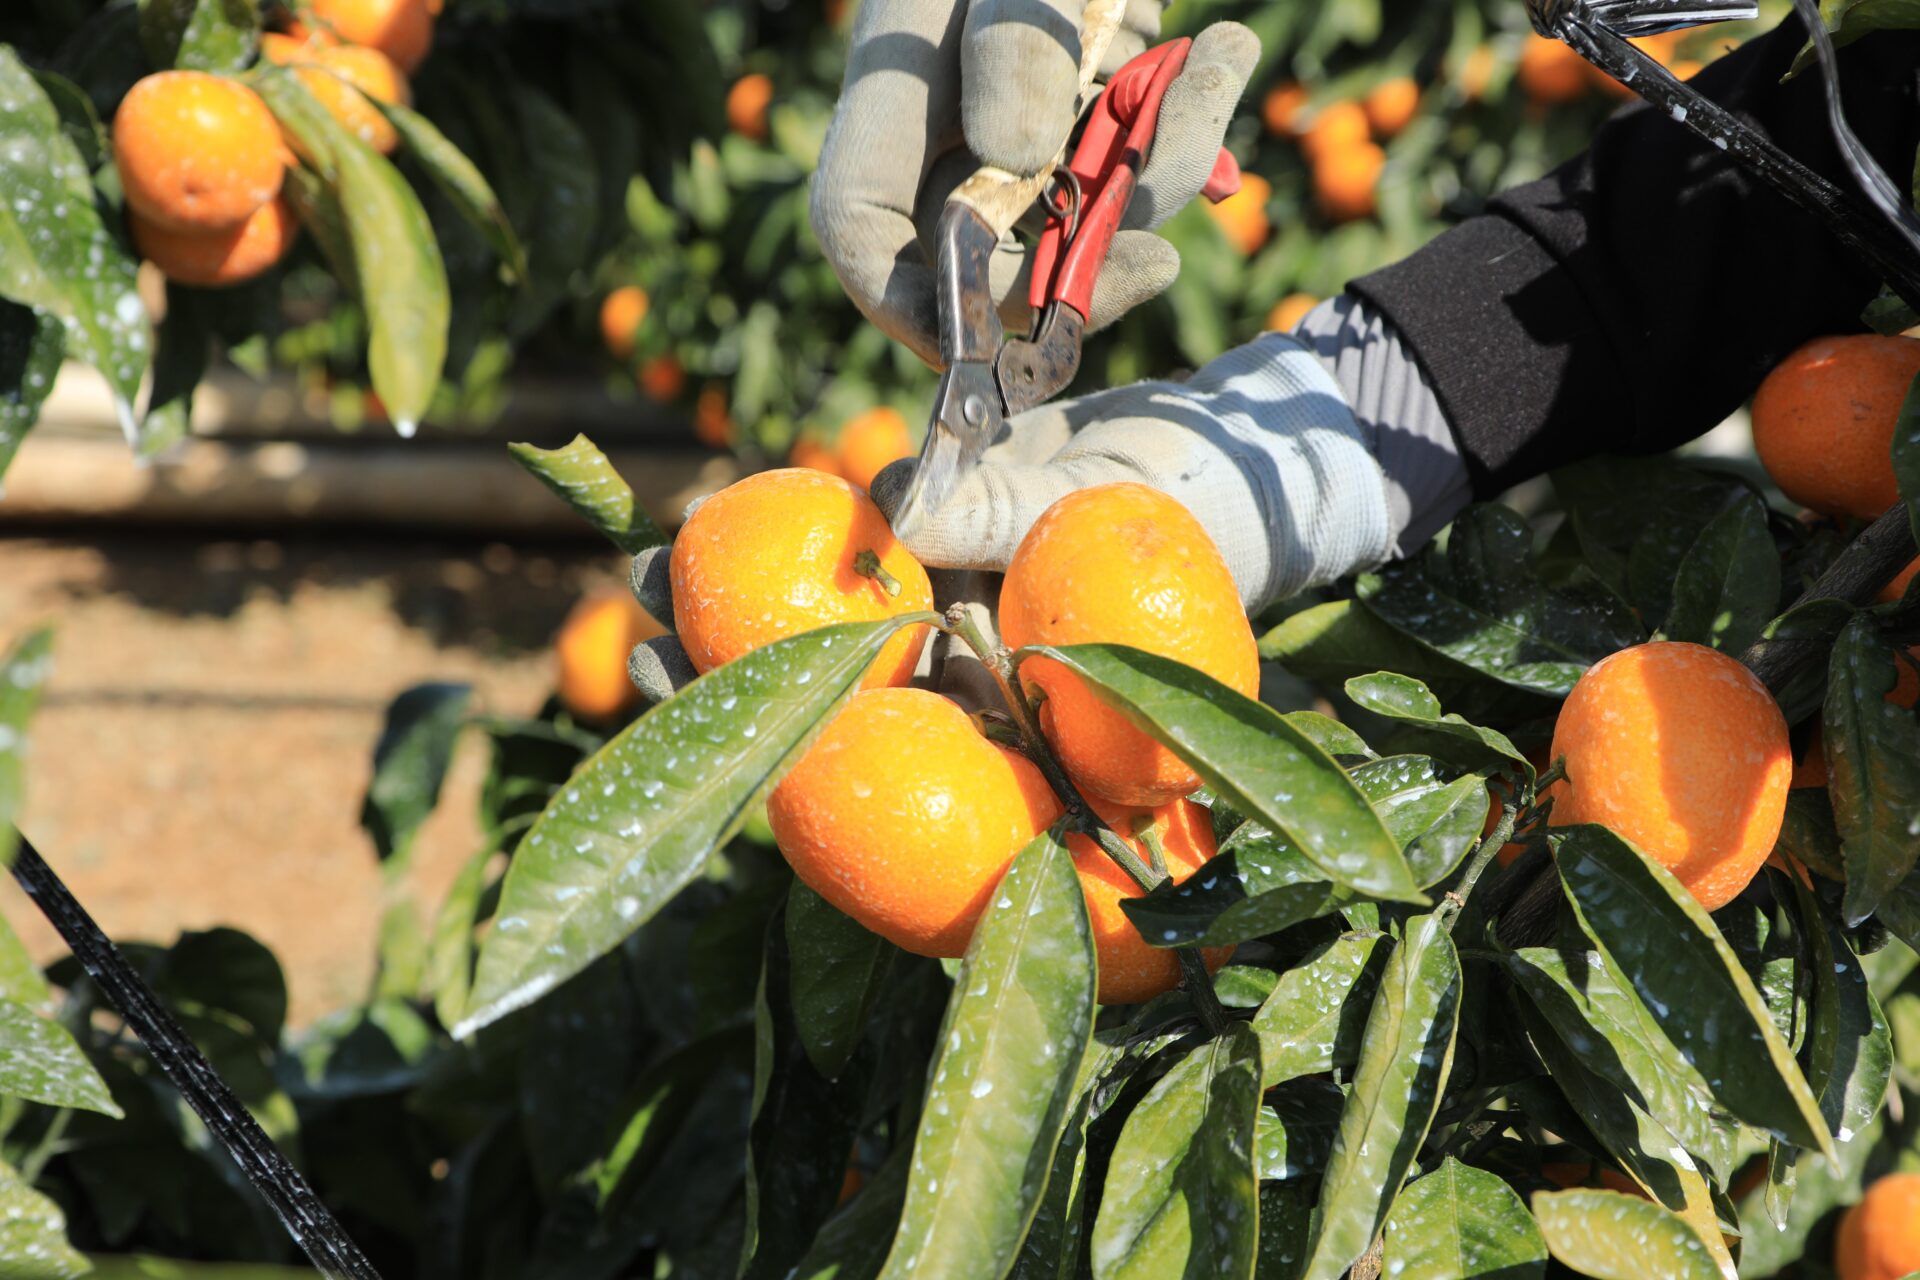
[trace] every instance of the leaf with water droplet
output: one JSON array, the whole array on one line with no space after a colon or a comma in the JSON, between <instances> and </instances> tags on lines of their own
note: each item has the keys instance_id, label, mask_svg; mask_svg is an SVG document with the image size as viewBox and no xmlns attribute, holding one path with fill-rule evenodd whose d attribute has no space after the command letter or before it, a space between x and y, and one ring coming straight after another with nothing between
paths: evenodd
<instances>
[{"instance_id":1,"label":"leaf with water droplet","mask_svg":"<svg viewBox=\"0 0 1920 1280\"><path fill-rule=\"evenodd\" d=\"M1869 1125L1882 1106L1893 1061L1893 1043L1888 1021L1845 934L1822 915L1812 892L1796 877L1792 877L1802 930L1810 936L1813 985L1810 1022L1804 1053L1808 1082L1817 1095L1822 1116L1840 1143L1849 1142Z\"/></svg>"},{"instance_id":2,"label":"leaf with water droplet","mask_svg":"<svg viewBox=\"0 0 1920 1280\"><path fill-rule=\"evenodd\" d=\"M257 0L139 0L140 40L150 62L156 67L233 73L245 69L254 58L260 29L260 15Z\"/></svg>"},{"instance_id":3,"label":"leaf with water droplet","mask_svg":"<svg viewBox=\"0 0 1920 1280\"><path fill-rule=\"evenodd\" d=\"M1666 639L1696 643L1738 656L1756 641L1780 604L1781 560L1768 527L1765 504L1755 495L1743 494L1705 526L1681 562L1673 586L1673 603L1661 631Z\"/></svg>"},{"instance_id":4,"label":"leaf with water droplet","mask_svg":"<svg viewBox=\"0 0 1920 1280\"><path fill-rule=\"evenodd\" d=\"M898 949L841 912L796 878L790 888L784 917L792 981L791 1000L800 1040L814 1068L828 1078L837 1077L851 1059L874 1003Z\"/></svg>"},{"instance_id":5,"label":"leaf with water droplet","mask_svg":"<svg viewBox=\"0 0 1920 1280\"><path fill-rule=\"evenodd\" d=\"M1400 848L1354 782L1326 752L1279 713L1177 661L1121 645L1088 644L1061 648L1036 647L1021 651L1056 661L1087 681L1097 695L1185 761L1222 800L1287 839L1327 880L1386 900L1425 903Z\"/></svg>"},{"instance_id":6,"label":"leaf with water droplet","mask_svg":"<svg viewBox=\"0 0 1920 1280\"><path fill-rule=\"evenodd\" d=\"M1392 948L1381 934L1338 937L1281 975L1273 992L1256 1013L1251 1025L1261 1039L1263 1087L1271 1087L1290 1078L1351 1066L1356 1059L1377 988Z\"/></svg>"},{"instance_id":7,"label":"leaf with water droplet","mask_svg":"<svg viewBox=\"0 0 1920 1280\"><path fill-rule=\"evenodd\" d=\"M26 755L28 724L40 701L52 662L52 630L43 627L22 637L0 662L0 865L11 866L18 836L16 826L24 796L24 760Z\"/></svg>"},{"instance_id":8,"label":"leaf with water droplet","mask_svg":"<svg viewBox=\"0 0 1920 1280\"><path fill-rule=\"evenodd\" d=\"M523 443L509 444L509 453L536 478L567 502L578 514L623 552L631 556L653 547L668 546L669 540L638 503L629 485L614 468L607 456L582 433L563 447L549 450Z\"/></svg>"},{"instance_id":9,"label":"leaf with water droplet","mask_svg":"<svg viewBox=\"0 0 1920 1280\"><path fill-rule=\"evenodd\" d=\"M1306 1078L1287 1081L1269 1090L1259 1110L1256 1132L1256 1169L1261 1180L1286 1180L1319 1174L1325 1167L1344 1104L1342 1088L1326 1079Z\"/></svg>"},{"instance_id":10,"label":"leaf with water droplet","mask_svg":"<svg viewBox=\"0 0 1920 1280\"><path fill-rule=\"evenodd\" d=\"M1400 1280L1528 1280L1546 1275L1546 1244L1525 1204L1507 1183L1492 1173L1463 1164L1449 1156L1432 1172L1412 1181L1398 1198L1385 1227L1381 1274Z\"/></svg>"},{"instance_id":11,"label":"leaf with water droplet","mask_svg":"<svg viewBox=\"0 0 1920 1280\"><path fill-rule=\"evenodd\" d=\"M1720 1273L1697 1233L1674 1214L1647 1200L1611 1191L1576 1189L1556 1192L1538 1191L1532 1197L1533 1213L1552 1256L1580 1274L1598 1280L1719 1280Z\"/></svg>"},{"instance_id":12,"label":"leaf with water droplet","mask_svg":"<svg viewBox=\"0 0 1920 1280\"><path fill-rule=\"evenodd\" d=\"M96 1070L64 1027L11 1000L0 1000L0 1096L20 1098L54 1107L75 1107L119 1118L122 1114Z\"/></svg>"},{"instance_id":13,"label":"leaf with water droplet","mask_svg":"<svg viewBox=\"0 0 1920 1280\"><path fill-rule=\"evenodd\" d=\"M633 933L696 875L710 853L726 841L854 690L880 649L899 627L938 621L927 614L911 614L872 623L843 624L780 640L711 672L653 708L604 746L557 792L521 843L506 876L494 925L482 945L473 992L456 1034L462 1036L537 998ZM802 670L814 677L802 687L793 678Z\"/></svg>"},{"instance_id":14,"label":"leaf with water droplet","mask_svg":"<svg viewBox=\"0 0 1920 1280\"><path fill-rule=\"evenodd\" d=\"M1379 672L1347 681L1345 692L1364 708L1409 727L1421 749L1469 768L1489 768L1521 773L1531 781L1535 771L1526 758L1503 733L1472 724L1457 714L1442 714L1442 703L1422 682L1397 672Z\"/></svg>"},{"instance_id":15,"label":"leaf with water droplet","mask_svg":"<svg viewBox=\"0 0 1920 1280\"><path fill-rule=\"evenodd\" d=\"M1912 710L1885 701L1897 682L1897 665L1909 657L1881 634L1874 616L1862 613L1849 620L1832 649L1823 718L1829 796L1846 866L1845 914L1850 925L1863 922L1889 893L1912 873L1920 854L1920 720Z\"/></svg>"},{"instance_id":16,"label":"leaf with water droplet","mask_svg":"<svg viewBox=\"0 0 1920 1280\"><path fill-rule=\"evenodd\" d=\"M1091 1239L1092 1271L1097 1280L1146 1280L1165 1276L1251 1277L1258 1253L1258 1182L1252 1158L1260 1092L1259 1038L1245 1024L1234 1024L1223 1036L1201 1043L1159 1080L1128 1116L1113 1151Z\"/></svg>"},{"instance_id":17,"label":"leaf with water droplet","mask_svg":"<svg viewBox=\"0 0 1920 1280\"><path fill-rule=\"evenodd\" d=\"M1366 1025L1351 1086L1320 1193L1313 1242L1302 1280L1334 1280L1365 1252L1381 1226L1429 1130L1453 1062L1461 989L1459 962L1444 922L1432 914L1408 919L1388 961Z\"/></svg>"},{"instance_id":18,"label":"leaf with water droplet","mask_svg":"<svg viewBox=\"0 0 1920 1280\"><path fill-rule=\"evenodd\" d=\"M6 1271L25 1280L77 1280L94 1272L93 1265L67 1242L65 1217L58 1204L29 1185L12 1166L0 1160L0 1259L6 1260Z\"/></svg>"},{"instance_id":19,"label":"leaf with water droplet","mask_svg":"<svg viewBox=\"0 0 1920 1280\"><path fill-rule=\"evenodd\" d=\"M1085 900L1069 853L1052 832L1033 840L1013 861L995 894L1013 905L983 913L960 968L939 1034L917 1133L906 1202L883 1275L898 1280L1001 1277L1012 1266L1043 1195L1092 1036L1096 964Z\"/></svg>"},{"instance_id":20,"label":"leaf with water droplet","mask_svg":"<svg viewBox=\"0 0 1920 1280\"><path fill-rule=\"evenodd\" d=\"M381 734L375 745L372 774L361 812L361 823L373 841L377 855L383 862L396 857L404 867L415 835L436 806L459 733L465 725L472 694L471 686L458 683L426 683L403 690L387 707Z\"/></svg>"},{"instance_id":21,"label":"leaf with water droplet","mask_svg":"<svg viewBox=\"0 0 1920 1280\"><path fill-rule=\"evenodd\" d=\"M1280 663L1291 674L1307 680L1336 687L1350 678L1384 670L1401 672L1434 685L1457 688L1481 678L1475 671L1421 644L1352 600L1338 600L1316 605L1289 616L1258 640L1261 658Z\"/></svg>"}]
</instances>

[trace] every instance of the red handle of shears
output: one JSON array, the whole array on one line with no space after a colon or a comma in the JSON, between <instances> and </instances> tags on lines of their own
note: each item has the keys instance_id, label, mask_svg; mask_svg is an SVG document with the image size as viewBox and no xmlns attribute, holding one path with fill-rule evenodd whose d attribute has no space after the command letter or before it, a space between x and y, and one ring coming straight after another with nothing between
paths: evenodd
<instances>
[{"instance_id":1,"label":"red handle of shears","mask_svg":"<svg viewBox=\"0 0 1920 1280\"><path fill-rule=\"evenodd\" d=\"M1057 300L1087 318L1096 281L1131 198L1157 127L1159 112L1167 90L1185 64L1192 41L1183 37L1137 55L1117 72L1096 101L1068 167L1079 185L1078 208L1061 208L1058 197L1035 250L1029 296L1036 311ZM1240 174L1232 155L1222 148L1202 194L1216 202L1239 190Z\"/></svg>"}]
</instances>

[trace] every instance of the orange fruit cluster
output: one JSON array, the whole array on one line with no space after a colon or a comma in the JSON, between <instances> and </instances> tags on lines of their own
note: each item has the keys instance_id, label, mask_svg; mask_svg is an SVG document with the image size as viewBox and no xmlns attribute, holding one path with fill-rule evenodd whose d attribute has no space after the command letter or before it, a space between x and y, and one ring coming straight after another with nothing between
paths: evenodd
<instances>
[{"instance_id":1,"label":"orange fruit cluster","mask_svg":"<svg viewBox=\"0 0 1920 1280\"><path fill-rule=\"evenodd\" d=\"M1377 187L1387 159L1381 143L1399 134L1417 117L1422 100L1420 85L1409 76L1398 76L1380 82L1360 100L1338 100L1309 112L1309 93L1298 83L1281 84L1270 91L1263 104L1262 118L1270 133L1296 142L1311 166L1314 197L1324 217L1339 223L1371 217L1377 209Z\"/></svg>"},{"instance_id":2,"label":"orange fruit cluster","mask_svg":"<svg viewBox=\"0 0 1920 1280\"><path fill-rule=\"evenodd\" d=\"M808 468L841 476L863 489L868 489L879 472L896 460L913 456L914 448L908 424L898 411L888 406L878 406L855 416L844 423L830 445L811 435L804 435L794 443L789 454L789 465Z\"/></svg>"},{"instance_id":3,"label":"orange fruit cluster","mask_svg":"<svg viewBox=\"0 0 1920 1280\"><path fill-rule=\"evenodd\" d=\"M1799 347L1769 373L1754 396L1751 409L1755 448L1769 475L1788 497L1827 516L1874 519L1900 498L1890 456L1893 436L1902 403L1920 368L1920 341L1903 337L1850 335L1817 338Z\"/></svg>"},{"instance_id":4,"label":"orange fruit cluster","mask_svg":"<svg viewBox=\"0 0 1920 1280\"><path fill-rule=\"evenodd\" d=\"M1840 1280L1898 1280L1920 1269L1920 1173L1904 1172L1886 1175L1871 1184L1862 1200L1846 1212L1836 1234L1835 1269Z\"/></svg>"}]
</instances>

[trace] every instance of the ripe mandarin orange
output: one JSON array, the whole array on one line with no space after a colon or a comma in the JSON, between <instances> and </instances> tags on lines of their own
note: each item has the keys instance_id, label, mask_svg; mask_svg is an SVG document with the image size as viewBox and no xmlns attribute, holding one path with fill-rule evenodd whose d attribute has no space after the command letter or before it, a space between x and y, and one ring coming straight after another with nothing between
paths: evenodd
<instances>
[{"instance_id":1,"label":"ripe mandarin orange","mask_svg":"<svg viewBox=\"0 0 1920 1280\"><path fill-rule=\"evenodd\" d=\"M638 328L648 313L650 301L646 291L637 285L625 285L612 290L603 300L599 314L599 322L604 344L609 352L618 360L627 360L634 350Z\"/></svg>"},{"instance_id":2,"label":"ripe mandarin orange","mask_svg":"<svg viewBox=\"0 0 1920 1280\"><path fill-rule=\"evenodd\" d=\"M1367 94L1362 103L1373 134L1377 139L1386 139L1397 135L1416 117L1422 96L1418 84L1410 77L1400 76L1384 81Z\"/></svg>"},{"instance_id":3,"label":"ripe mandarin orange","mask_svg":"<svg viewBox=\"0 0 1920 1280\"><path fill-rule=\"evenodd\" d=\"M798 878L842 911L896 945L920 955L954 958L964 953L978 919L1015 854L1059 817L1063 808L1030 760L983 737L960 706L926 689L867 689L854 696L768 798L768 818L778 844Z\"/></svg>"},{"instance_id":4,"label":"ripe mandarin orange","mask_svg":"<svg viewBox=\"0 0 1920 1280\"><path fill-rule=\"evenodd\" d=\"M1887 1175L1874 1182L1860 1202L1845 1213L1836 1235L1835 1268L1840 1280L1896 1280L1920 1269L1920 1173L1904 1172Z\"/></svg>"},{"instance_id":5,"label":"ripe mandarin orange","mask_svg":"<svg viewBox=\"0 0 1920 1280\"><path fill-rule=\"evenodd\" d=\"M235 228L207 231L180 231L148 221L137 210L128 210L129 225L135 247L142 257L154 263L169 280L197 287L223 287L253 279L282 259L298 236L298 222L285 198L275 197Z\"/></svg>"},{"instance_id":6,"label":"ripe mandarin orange","mask_svg":"<svg viewBox=\"0 0 1920 1280\"><path fill-rule=\"evenodd\" d=\"M1312 295L1300 291L1284 297L1271 308L1264 323L1264 330L1286 332L1291 331L1321 300Z\"/></svg>"},{"instance_id":7,"label":"ripe mandarin orange","mask_svg":"<svg viewBox=\"0 0 1920 1280\"><path fill-rule=\"evenodd\" d=\"M1336 101L1322 108L1309 121L1301 140L1301 150L1311 160L1318 160L1322 155L1347 150L1368 142L1370 137L1370 125L1366 111L1359 103L1351 101Z\"/></svg>"},{"instance_id":8,"label":"ripe mandarin orange","mask_svg":"<svg viewBox=\"0 0 1920 1280\"><path fill-rule=\"evenodd\" d=\"M398 131L369 99L402 106L411 105L411 91L405 75L392 60L376 49L352 45L329 45L268 32L261 40L261 55L266 61L295 68L296 77L342 126L382 154L391 154L399 144Z\"/></svg>"},{"instance_id":9,"label":"ripe mandarin orange","mask_svg":"<svg viewBox=\"0 0 1920 1280\"><path fill-rule=\"evenodd\" d=\"M1373 143L1364 142L1349 148L1322 152L1313 163L1313 182L1316 201L1323 214L1335 221L1351 221L1371 216L1377 208L1377 188L1386 160L1383 150Z\"/></svg>"},{"instance_id":10,"label":"ripe mandarin orange","mask_svg":"<svg viewBox=\"0 0 1920 1280\"><path fill-rule=\"evenodd\" d=\"M1528 98L1537 104L1550 105L1576 101L1585 95L1591 85L1586 62L1564 43L1536 34L1529 34L1515 74Z\"/></svg>"},{"instance_id":11,"label":"ripe mandarin orange","mask_svg":"<svg viewBox=\"0 0 1920 1280\"><path fill-rule=\"evenodd\" d=\"M151 224L179 231L225 230L239 226L279 194L287 156L276 119L254 91L235 81L199 71L167 71L141 78L125 95L113 119L113 142L116 162L128 204Z\"/></svg>"},{"instance_id":12,"label":"ripe mandarin orange","mask_svg":"<svg viewBox=\"0 0 1920 1280\"><path fill-rule=\"evenodd\" d=\"M1651 642L1617 652L1588 669L1568 696L1556 722L1551 755L1565 761L1567 780L1554 784L1550 825L1601 822L1667 868L1709 911L1719 908L1744 889L1772 849L1780 829L1793 765L1784 716L1766 687L1737 660L1708 647L1682 642Z\"/></svg>"},{"instance_id":13,"label":"ripe mandarin orange","mask_svg":"<svg viewBox=\"0 0 1920 1280\"><path fill-rule=\"evenodd\" d=\"M840 475L839 462L833 450L813 437L801 436L791 447L788 462L791 467L812 469L836 476Z\"/></svg>"},{"instance_id":14,"label":"ripe mandarin orange","mask_svg":"<svg viewBox=\"0 0 1920 1280\"><path fill-rule=\"evenodd\" d=\"M568 614L554 642L558 688L562 702L575 716L592 721L609 721L634 704L641 695L628 676L628 659L635 645L664 633L664 629L625 589L611 588L582 597Z\"/></svg>"},{"instance_id":15,"label":"ripe mandarin orange","mask_svg":"<svg viewBox=\"0 0 1920 1280\"><path fill-rule=\"evenodd\" d=\"M1920 340L1869 334L1815 338L1792 353L1765 378L1751 403L1755 449L1770 476L1790 498L1825 514L1870 519L1879 515L1899 498L1890 455L1895 423L1909 386L1920 371Z\"/></svg>"},{"instance_id":16,"label":"ripe mandarin orange","mask_svg":"<svg viewBox=\"0 0 1920 1280\"><path fill-rule=\"evenodd\" d=\"M1115 483L1074 491L1051 505L1024 537L1009 564L998 603L1003 639L1011 647L1102 642L1127 645L1181 661L1251 698L1258 692L1259 670L1255 639L1226 563L1198 521L1176 499L1140 483ZM1186 764L1103 702L1082 680L1048 658L1032 658L1020 668L1024 683L1045 692L1040 721L1065 769L1090 796L1120 804L1154 806L1190 794L1201 781Z\"/></svg>"},{"instance_id":17,"label":"ripe mandarin orange","mask_svg":"<svg viewBox=\"0 0 1920 1280\"><path fill-rule=\"evenodd\" d=\"M1271 233L1271 222L1265 208L1272 195L1272 184L1257 174L1242 172L1240 190L1217 203L1203 205L1230 242L1242 255L1251 256L1265 244Z\"/></svg>"},{"instance_id":18,"label":"ripe mandarin orange","mask_svg":"<svg viewBox=\"0 0 1920 1280\"><path fill-rule=\"evenodd\" d=\"M863 489L870 488L874 478L887 464L912 455L912 443L907 423L899 412L888 406L879 406L855 416L842 426L837 441L837 460L840 474Z\"/></svg>"},{"instance_id":19,"label":"ripe mandarin orange","mask_svg":"<svg viewBox=\"0 0 1920 1280\"><path fill-rule=\"evenodd\" d=\"M736 429L730 415L727 396L724 387L717 383L707 383L696 398L694 418L695 435L702 443L713 449L726 449L732 445Z\"/></svg>"},{"instance_id":20,"label":"ripe mandarin orange","mask_svg":"<svg viewBox=\"0 0 1920 1280\"><path fill-rule=\"evenodd\" d=\"M753 141L764 141L768 135L768 111L775 89L769 76L761 73L750 73L739 78L729 89L725 101L725 114L730 127L739 134Z\"/></svg>"},{"instance_id":21,"label":"ripe mandarin orange","mask_svg":"<svg viewBox=\"0 0 1920 1280\"><path fill-rule=\"evenodd\" d=\"M430 51L433 36L434 14L428 0L311 0L310 10L317 24L345 43L370 47L386 54L407 74L414 73Z\"/></svg>"},{"instance_id":22,"label":"ripe mandarin orange","mask_svg":"<svg viewBox=\"0 0 1920 1280\"><path fill-rule=\"evenodd\" d=\"M1139 1003L1176 987L1182 977L1175 951L1149 945L1120 906L1121 900L1143 893L1128 874L1106 854L1092 837L1074 832L1066 838L1086 900L1098 961L1098 1002L1109 1004ZM1095 812L1134 849L1143 862L1150 862L1149 848L1134 832L1143 819L1164 853L1166 868L1175 883L1184 881L1217 852L1209 812L1190 800L1182 799L1152 809L1094 803ZM1202 949L1202 957L1210 970L1217 970L1233 952L1231 947Z\"/></svg>"},{"instance_id":23,"label":"ripe mandarin orange","mask_svg":"<svg viewBox=\"0 0 1920 1280\"><path fill-rule=\"evenodd\" d=\"M932 593L925 570L895 538L876 505L847 481L812 470L793 468L756 473L713 495L689 517L672 547L670 565L676 631L695 669L703 673L777 640L831 624L878 620L898 614L932 609ZM904 684L910 678L926 638L926 626L904 628L888 641L864 679L865 688ZM896 597L856 567L864 553L872 553L901 589Z\"/></svg>"},{"instance_id":24,"label":"ripe mandarin orange","mask_svg":"<svg viewBox=\"0 0 1920 1280\"><path fill-rule=\"evenodd\" d=\"M650 358L643 362L638 375L638 383L642 390L649 398L659 402L668 402L678 399L685 387L685 371L680 362L671 354L662 354Z\"/></svg>"},{"instance_id":25,"label":"ripe mandarin orange","mask_svg":"<svg viewBox=\"0 0 1920 1280\"><path fill-rule=\"evenodd\" d=\"M1307 89L1298 83L1292 82L1273 87L1262 102L1262 119L1267 130L1275 136L1291 139L1298 137L1301 113L1309 98Z\"/></svg>"}]
</instances>

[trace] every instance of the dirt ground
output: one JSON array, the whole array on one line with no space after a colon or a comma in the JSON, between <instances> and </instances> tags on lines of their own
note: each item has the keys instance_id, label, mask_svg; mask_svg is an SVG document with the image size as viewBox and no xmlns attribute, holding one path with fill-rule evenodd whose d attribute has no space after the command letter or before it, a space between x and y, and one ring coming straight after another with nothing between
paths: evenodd
<instances>
[{"instance_id":1,"label":"dirt ground","mask_svg":"<svg viewBox=\"0 0 1920 1280\"><path fill-rule=\"evenodd\" d=\"M197 534L140 532L92 536L0 536L0 645L41 622L56 625L55 671L32 732L22 828L114 939L168 941L183 929L230 924L271 945L288 972L294 1021L302 1023L356 998L369 981L380 896L378 864L357 819L385 706L395 693L422 680L460 680L476 686L476 709L519 715L536 711L550 688L549 638L583 589L624 580L625 564L590 545L532 550L371 537L224 541ZM420 836L413 880L429 908L479 838L474 814L484 754L471 734L460 749L439 809ZM42 961L65 952L57 937L10 880L0 890L0 909Z\"/></svg>"}]
</instances>

